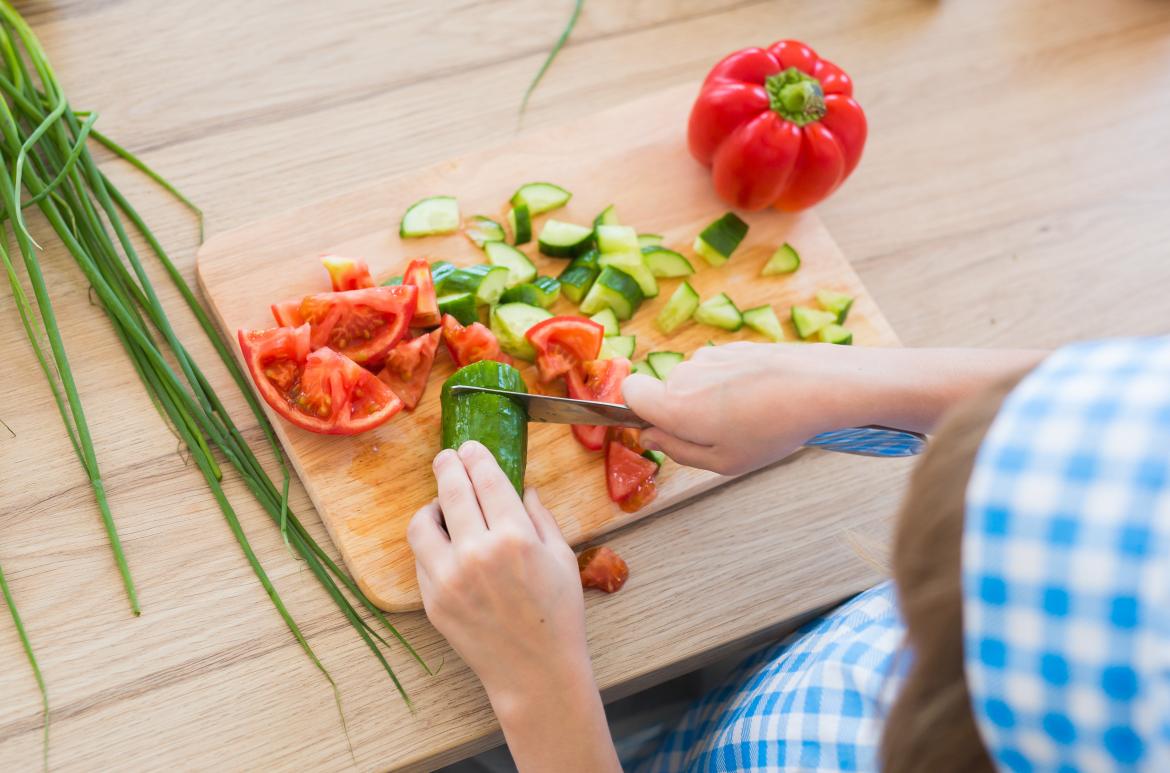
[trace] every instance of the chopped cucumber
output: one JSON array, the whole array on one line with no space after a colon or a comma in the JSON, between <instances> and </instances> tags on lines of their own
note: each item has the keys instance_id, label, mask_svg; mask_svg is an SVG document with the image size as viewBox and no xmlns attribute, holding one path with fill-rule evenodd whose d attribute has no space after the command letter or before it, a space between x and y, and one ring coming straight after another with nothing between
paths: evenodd
<instances>
[{"instance_id":1,"label":"chopped cucumber","mask_svg":"<svg viewBox=\"0 0 1170 773\"><path fill-rule=\"evenodd\" d=\"M551 318L552 314L543 308L521 303L504 303L492 308L490 319L490 328L499 342L501 349L509 355L532 362L536 356L535 350L525 335L532 326L546 319Z\"/></svg>"},{"instance_id":2,"label":"chopped cucumber","mask_svg":"<svg viewBox=\"0 0 1170 773\"><path fill-rule=\"evenodd\" d=\"M631 276L620 269L610 266L602 269L592 287L581 302L580 311L585 314L594 314L605 308L611 308L619 320L629 320L645 298L638 284Z\"/></svg>"},{"instance_id":3,"label":"chopped cucumber","mask_svg":"<svg viewBox=\"0 0 1170 773\"><path fill-rule=\"evenodd\" d=\"M667 351L663 352L652 352L647 355L647 362L661 380L667 380L673 369L685 359L685 355L678 352Z\"/></svg>"},{"instance_id":4,"label":"chopped cucumber","mask_svg":"<svg viewBox=\"0 0 1170 773\"><path fill-rule=\"evenodd\" d=\"M646 360L642 360L632 364L631 369L631 374L639 374L649 376L654 378L658 378L658 376Z\"/></svg>"},{"instance_id":5,"label":"chopped cucumber","mask_svg":"<svg viewBox=\"0 0 1170 773\"><path fill-rule=\"evenodd\" d=\"M525 202L519 202L509 209L507 216L508 225L513 235L513 244L518 245L530 242L532 233L531 226L531 214Z\"/></svg>"},{"instance_id":6,"label":"chopped cucumber","mask_svg":"<svg viewBox=\"0 0 1170 773\"><path fill-rule=\"evenodd\" d=\"M557 209L566 205L571 198L572 194L564 188L550 183L538 182L532 182L521 186L511 198L511 203L514 207L522 203L526 205L531 217Z\"/></svg>"},{"instance_id":7,"label":"chopped cucumber","mask_svg":"<svg viewBox=\"0 0 1170 773\"><path fill-rule=\"evenodd\" d=\"M500 297L500 303L523 303L547 309L551 307L560 296L560 283L552 277L537 277L532 283L523 283L507 289Z\"/></svg>"},{"instance_id":8,"label":"chopped cucumber","mask_svg":"<svg viewBox=\"0 0 1170 773\"><path fill-rule=\"evenodd\" d=\"M487 242L484 247L486 255L490 264L506 268L508 272L507 287L511 287L534 280L537 274L535 266L523 252L503 242Z\"/></svg>"},{"instance_id":9,"label":"chopped cucumber","mask_svg":"<svg viewBox=\"0 0 1170 773\"><path fill-rule=\"evenodd\" d=\"M635 279L646 298L656 297L659 292L657 281L647 266L640 251L636 250L613 252L602 252L599 262L600 267L613 266L620 269Z\"/></svg>"},{"instance_id":10,"label":"chopped cucumber","mask_svg":"<svg viewBox=\"0 0 1170 773\"><path fill-rule=\"evenodd\" d=\"M442 315L450 314L462 325L466 326L479 321L478 306L474 293L464 292L440 296L437 300L439 310Z\"/></svg>"},{"instance_id":11,"label":"chopped cucumber","mask_svg":"<svg viewBox=\"0 0 1170 773\"><path fill-rule=\"evenodd\" d=\"M434 196L419 200L408 208L401 219L399 233L402 238L414 238L455 232L459 228L461 219L458 204L453 196Z\"/></svg>"},{"instance_id":12,"label":"chopped cucumber","mask_svg":"<svg viewBox=\"0 0 1170 773\"><path fill-rule=\"evenodd\" d=\"M622 357L628 359L632 359L636 348L636 337L632 335L615 335L604 338L598 357L598 359L611 359L615 357Z\"/></svg>"},{"instance_id":13,"label":"chopped cucumber","mask_svg":"<svg viewBox=\"0 0 1170 773\"><path fill-rule=\"evenodd\" d=\"M687 281L683 281L678 287L658 315L655 322L659 330L668 335L693 316L700 303L700 296Z\"/></svg>"},{"instance_id":14,"label":"chopped cucumber","mask_svg":"<svg viewBox=\"0 0 1170 773\"><path fill-rule=\"evenodd\" d=\"M694 313L694 319L698 322L731 331L738 331L743 326L743 319L742 315L730 297L725 293L721 293L699 304Z\"/></svg>"},{"instance_id":15,"label":"chopped cucumber","mask_svg":"<svg viewBox=\"0 0 1170 773\"><path fill-rule=\"evenodd\" d=\"M639 246L644 247L661 245L664 237L659 234L638 234L637 239Z\"/></svg>"},{"instance_id":16,"label":"chopped cucumber","mask_svg":"<svg viewBox=\"0 0 1170 773\"><path fill-rule=\"evenodd\" d=\"M590 317L591 320L603 326L605 330L604 336L616 336L620 334L619 322L612 309L607 308L598 312Z\"/></svg>"},{"instance_id":17,"label":"chopped cucumber","mask_svg":"<svg viewBox=\"0 0 1170 773\"><path fill-rule=\"evenodd\" d=\"M823 328L835 322L837 316L831 312L794 305L791 309L791 318L797 333L801 339L807 339L818 332Z\"/></svg>"},{"instance_id":18,"label":"chopped cucumber","mask_svg":"<svg viewBox=\"0 0 1170 773\"><path fill-rule=\"evenodd\" d=\"M397 275L389 278L382 282L382 286L397 286L403 284L404 278L402 275Z\"/></svg>"},{"instance_id":19,"label":"chopped cucumber","mask_svg":"<svg viewBox=\"0 0 1170 773\"><path fill-rule=\"evenodd\" d=\"M763 305L743 311L742 315L744 324L774 342L778 342L784 339L784 333L776 313L771 305Z\"/></svg>"},{"instance_id":20,"label":"chopped cucumber","mask_svg":"<svg viewBox=\"0 0 1170 773\"><path fill-rule=\"evenodd\" d=\"M642 451L642 456L654 462L657 466L661 467L667 457L663 452L650 449L646 449Z\"/></svg>"},{"instance_id":21,"label":"chopped cucumber","mask_svg":"<svg viewBox=\"0 0 1170 773\"><path fill-rule=\"evenodd\" d=\"M637 234L634 228L621 225L608 225L602 224L595 227L598 248L602 254L632 251L636 252L640 250Z\"/></svg>"},{"instance_id":22,"label":"chopped cucumber","mask_svg":"<svg viewBox=\"0 0 1170 773\"><path fill-rule=\"evenodd\" d=\"M830 290L819 290L815 295L818 304L826 311L833 312L836 316L836 323L841 324L845 322L854 300L852 296Z\"/></svg>"},{"instance_id":23,"label":"chopped cucumber","mask_svg":"<svg viewBox=\"0 0 1170 773\"><path fill-rule=\"evenodd\" d=\"M540 252L551 257L575 257L584 253L592 246L594 234L593 229L583 226L553 219L549 219L543 226L538 240L538 244Z\"/></svg>"},{"instance_id":24,"label":"chopped cucumber","mask_svg":"<svg viewBox=\"0 0 1170 773\"><path fill-rule=\"evenodd\" d=\"M599 261L599 255L596 250L592 250L573 260L566 269L562 271L558 278L560 282L563 293L567 299L574 303L580 304L583 299L591 288L600 272Z\"/></svg>"},{"instance_id":25,"label":"chopped cucumber","mask_svg":"<svg viewBox=\"0 0 1170 773\"><path fill-rule=\"evenodd\" d=\"M820 329L818 336L821 341L827 343L845 345L851 345L853 341L853 335L851 331L836 323L831 323Z\"/></svg>"},{"instance_id":26,"label":"chopped cucumber","mask_svg":"<svg viewBox=\"0 0 1170 773\"><path fill-rule=\"evenodd\" d=\"M436 288L437 294L444 295L465 292L474 293L479 304L488 305L495 304L507 286L509 271L505 267L486 264L477 264L451 271Z\"/></svg>"},{"instance_id":27,"label":"chopped cucumber","mask_svg":"<svg viewBox=\"0 0 1170 773\"><path fill-rule=\"evenodd\" d=\"M476 246L482 248L486 242L497 241L501 242L505 240L506 236L503 226L493 219L483 215L474 215L464 223L464 232L468 239Z\"/></svg>"},{"instance_id":28,"label":"chopped cucumber","mask_svg":"<svg viewBox=\"0 0 1170 773\"><path fill-rule=\"evenodd\" d=\"M796 271L801 266L801 258L795 249L789 243L783 243L773 254L766 263L761 272L761 276L766 276L791 273Z\"/></svg>"},{"instance_id":29,"label":"chopped cucumber","mask_svg":"<svg viewBox=\"0 0 1170 773\"><path fill-rule=\"evenodd\" d=\"M661 278L672 278L688 276L694 273L694 267L681 253L658 246L642 246L643 259L653 276Z\"/></svg>"},{"instance_id":30,"label":"chopped cucumber","mask_svg":"<svg viewBox=\"0 0 1170 773\"><path fill-rule=\"evenodd\" d=\"M440 260L431 263L430 268L433 285L437 288L442 281L452 272L456 270L455 266L449 262Z\"/></svg>"},{"instance_id":31,"label":"chopped cucumber","mask_svg":"<svg viewBox=\"0 0 1170 773\"><path fill-rule=\"evenodd\" d=\"M693 245L695 252L701 255L713 266L719 266L726 262L745 237L748 230L748 224L732 212L728 212L710 224L697 236Z\"/></svg>"},{"instance_id":32,"label":"chopped cucumber","mask_svg":"<svg viewBox=\"0 0 1170 773\"><path fill-rule=\"evenodd\" d=\"M615 206L610 204L595 217L593 224L595 229L601 225L618 225L619 221L617 217Z\"/></svg>"}]
</instances>

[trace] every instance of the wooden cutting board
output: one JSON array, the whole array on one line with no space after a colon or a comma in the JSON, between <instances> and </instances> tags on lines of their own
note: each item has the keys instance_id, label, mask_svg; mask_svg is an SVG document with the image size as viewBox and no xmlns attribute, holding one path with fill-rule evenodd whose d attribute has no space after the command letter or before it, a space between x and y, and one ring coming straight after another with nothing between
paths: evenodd
<instances>
[{"instance_id":1,"label":"wooden cutting board","mask_svg":"<svg viewBox=\"0 0 1170 773\"><path fill-rule=\"evenodd\" d=\"M690 281L704 299L725 290L741 309L773 303L791 340L796 340L787 313L791 304L814 305L813 292L827 287L857 296L848 324L858 345L897 345L896 336L815 214L787 215L771 211L746 215L750 232L728 264L712 269L689 248L696 233L728 208L714 195L706 171L689 156L685 146L686 117L694 89L687 86L642 99L567 125L521 135L507 144L321 202L212 238L196 258L199 282L233 348L238 328L272 327L269 303L329 289L319 256L326 253L365 257L377 278L399 273L411 258L422 256L465 264L485 261L481 252L460 235L401 241L396 232L401 213L414 201L430 194L456 195L464 215L485 214L499 218L515 188L528 181L551 181L574 192L568 207L535 220L534 234L547 216L587 225L607 204L615 204L621 222L665 237L664 244L689 256L697 271ZM379 429L354 437L318 436L291 426L270 413L283 445L351 573L373 602L391 612L420 607L412 554L404 536L411 514L436 495L430 464L440 445L438 393L454 367L441 346L426 394L414 414L403 413ZM579 447L566 426L532 424L526 483L537 488L571 543L580 544L723 483L729 478L667 462L661 471L657 500L635 514L624 513L607 499L602 456ZM691 323L666 338L653 327L653 320L680 280L661 280L661 295L647 302L621 332L637 335L637 360L653 349L691 352L710 341L763 340L747 329L732 333ZM802 269L790 276L760 278L760 268L774 249L787 240L803 257ZM543 274L557 275L566 262L539 256L532 243L524 248ZM562 298L553 313L574 313L575 307Z\"/></svg>"}]
</instances>

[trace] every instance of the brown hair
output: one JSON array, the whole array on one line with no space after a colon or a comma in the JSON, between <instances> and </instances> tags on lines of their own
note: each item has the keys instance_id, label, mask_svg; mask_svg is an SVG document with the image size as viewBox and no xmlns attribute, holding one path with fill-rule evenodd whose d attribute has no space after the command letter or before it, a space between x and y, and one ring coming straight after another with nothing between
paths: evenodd
<instances>
[{"instance_id":1,"label":"brown hair","mask_svg":"<svg viewBox=\"0 0 1170 773\"><path fill-rule=\"evenodd\" d=\"M944 419L930 448L914 472L894 530L893 566L899 606L907 627L906 646L912 664L886 721L880 750L881 768L886 773L971 773L995 770L976 728L964 671L960 561L966 488L980 444L1008 392L1020 381L1017 375L955 409Z\"/></svg>"}]
</instances>

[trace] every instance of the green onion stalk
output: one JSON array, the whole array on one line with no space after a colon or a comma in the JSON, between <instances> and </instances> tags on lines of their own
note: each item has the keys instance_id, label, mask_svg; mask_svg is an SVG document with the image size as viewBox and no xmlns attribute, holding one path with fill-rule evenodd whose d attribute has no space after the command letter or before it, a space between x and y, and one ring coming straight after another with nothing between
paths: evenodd
<instances>
[{"instance_id":1,"label":"green onion stalk","mask_svg":"<svg viewBox=\"0 0 1170 773\"><path fill-rule=\"evenodd\" d=\"M281 532L287 546L305 564L384 669L408 706L409 698L381 648L391 646L382 633L387 631L428 673L432 671L402 635L315 540L288 506L289 472L278 441L246 377L190 287L139 213L96 163L86 143L91 138L150 177L195 212L202 235L202 214L194 204L133 154L93 128L98 114L72 110L34 33L8 0L0 0L0 256L31 351L47 382L71 446L89 480L132 613L140 614L136 590L109 504L81 398L70 365L36 243L25 222L24 211L36 207L90 285L130 363L158 411L189 452L252 569L296 641L332 687L340 708L336 685L312 649L253 550L221 482L225 465L234 471ZM160 265L179 292L247 402L282 472L279 486L263 468L199 366L178 337L145 270L143 258L130 240L132 231L140 235L149 249L145 254ZM36 658L8 587L0 574L0 586L44 698L47 745L48 701Z\"/></svg>"}]
</instances>

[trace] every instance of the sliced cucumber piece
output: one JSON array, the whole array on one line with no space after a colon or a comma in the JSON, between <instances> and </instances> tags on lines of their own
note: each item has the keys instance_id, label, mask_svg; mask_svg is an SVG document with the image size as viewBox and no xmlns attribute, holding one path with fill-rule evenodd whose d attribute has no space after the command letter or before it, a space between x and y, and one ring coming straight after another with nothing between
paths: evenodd
<instances>
[{"instance_id":1,"label":"sliced cucumber piece","mask_svg":"<svg viewBox=\"0 0 1170 773\"><path fill-rule=\"evenodd\" d=\"M408 208L401 219L399 233L402 238L414 238L455 232L459 228L461 220L458 204L453 196L434 196L419 200Z\"/></svg>"},{"instance_id":2,"label":"sliced cucumber piece","mask_svg":"<svg viewBox=\"0 0 1170 773\"><path fill-rule=\"evenodd\" d=\"M818 336L820 340L825 343L845 345L851 345L853 342L853 335L851 331L836 323L831 323L820 329Z\"/></svg>"},{"instance_id":3,"label":"sliced cucumber piece","mask_svg":"<svg viewBox=\"0 0 1170 773\"><path fill-rule=\"evenodd\" d=\"M503 226L493 219L483 215L474 215L464 223L464 233L475 246L482 248L486 242L497 241L501 242L505 240L506 236Z\"/></svg>"},{"instance_id":4,"label":"sliced cucumber piece","mask_svg":"<svg viewBox=\"0 0 1170 773\"><path fill-rule=\"evenodd\" d=\"M665 381L676 366L685 360L685 355L679 352L667 351L662 352L652 352L647 355L647 362L654 371L658 378Z\"/></svg>"},{"instance_id":5,"label":"sliced cucumber piece","mask_svg":"<svg viewBox=\"0 0 1170 773\"><path fill-rule=\"evenodd\" d=\"M450 314L462 325L466 326L479 321L478 306L474 293L464 292L440 296L437 300L439 310L442 315Z\"/></svg>"},{"instance_id":6,"label":"sliced cucumber piece","mask_svg":"<svg viewBox=\"0 0 1170 773\"><path fill-rule=\"evenodd\" d=\"M446 295L465 292L472 292L480 304L489 305L496 303L507 286L509 272L505 267L486 264L477 264L451 271L436 288L437 295Z\"/></svg>"},{"instance_id":7,"label":"sliced cucumber piece","mask_svg":"<svg viewBox=\"0 0 1170 773\"><path fill-rule=\"evenodd\" d=\"M389 278L382 282L382 286L397 286L403 284L404 278L402 275L397 275Z\"/></svg>"},{"instance_id":8,"label":"sliced cucumber piece","mask_svg":"<svg viewBox=\"0 0 1170 773\"><path fill-rule=\"evenodd\" d=\"M840 292L825 290L818 290L815 295L816 300L822 309L836 314L836 323L840 324L844 323L854 301L853 297Z\"/></svg>"},{"instance_id":9,"label":"sliced cucumber piece","mask_svg":"<svg viewBox=\"0 0 1170 773\"><path fill-rule=\"evenodd\" d=\"M631 374L639 374L649 376L654 378L658 378L658 376L646 360L642 360L632 364L631 369Z\"/></svg>"},{"instance_id":10,"label":"sliced cucumber piece","mask_svg":"<svg viewBox=\"0 0 1170 773\"><path fill-rule=\"evenodd\" d=\"M642 249L643 259L653 276L661 278L672 278L688 276L694 273L694 267L681 253L658 246L644 246Z\"/></svg>"},{"instance_id":11,"label":"sliced cucumber piece","mask_svg":"<svg viewBox=\"0 0 1170 773\"><path fill-rule=\"evenodd\" d=\"M790 313L793 324L799 337L803 339L807 339L818 332L823 328L835 322L836 315L831 312L800 306L793 306Z\"/></svg>"},{"instance_id":12,"label":"sliced cucumber piece","mask_svg":"<svg viewBox=\"0 0 1170 773\"><path fill-rule=\"evenodd\" d=\"M670 334L682 324L692 318L700 303L700 296L687 281L683 281L677 288L656 318L655 323L659 330L665 334Z\"/></svg>"},{"instance_id":13,"label":"sliced cucumber piece","mask_svg":"<svg viewBox=\"0 0 1170 773\"><path fill-rule=\"evenodd\" d=\"M593 229L583 226L553 219L549 219L544 225L541 231L538 242L540 252L551 257L575 257L589 250L592 245L594 236Z\"/></svg>"},{"instance_id":14,"label":"sliced cucumber piece","mask_svg":"<svg viewBox=\"0 0 1170 773\"><path fill-rule=\"evenodd\" d=\"M639 246L644 247L661 245L664 237L659 234L638 234L637 239Z\"/></svg>"},{"instance_id":15,"label":"sliced cucumber piece","mask_svg":"<svg viewBox=\"0 0 1170 773\"><path fill-rule=\"evenodd\" d=\"M763 335L770 340L776 343L784 339L783 329L775 312L771 305L763 305L743 311L742 315L744 324L753 330Z\"/></svg>"},{"instance_id":16,"label":"sliced cucumber piece","mask_svg":"<svg viewBox=\"0 0 1170 773\"><path fill-rule=\"evenodd\" d=\"M567 299L574 303L580 304L583 299L591 288L600 272L599 261L599 255L596 250L592 250L573 260L566 269L562 271L558 278L560 282L563 293Z\"/></svg>"},{"instance_id":17,"label":"sliced cucumber piece","mask_svg":"<svg viewBox=\"0 0 1170 773\"><path fill-rule=\"evenodd\" d=\"M612 309L607 308L598 312L590 317L591 320L603 326L605 330L604 336L616 336L620 334L619 322Z\"/></svg>"},{"instance_id":18,"label":"sliced cucumber piece","mask_svg":"<svg viewBox=\"0 0 1170 773\"><path fill-rule=\"evenodd\" d=\"M524 303L547 309L551 307L560 296L560 282L552 277L537 277L532 283L523 283L507 289L500 297L500 303Z\"/></svg>"},{"instance_id":19,"label":"sliced cucumber piece","mask_svg":"<svg viewBox=\"0 0 1170 773\"><path fill-rule=\"evenodd\" d=\"M585 314L594 314L605 308L611 308L619 320L629 320L645 298L637 282L630 275L619 269L611 266L602 269L592 287L581 302L580 311Z\"/></svg>"},{"instance_id":20,"label":"sliced cucumber piece","mask_svg":"<svg viewBox=\"0 0 1170 773\"><path fill-rule=\"evenodd\" d=\"M604 338L598 357L598 359L611 359L615 357L622 357L628 359L632 359L636 348L636 337L632 335L615 335Z\"/></svg>"},{"instance_id":21,"label":"sliced cucumber piece","mask_svg":"<svg viewBox=\"0 0 1170 773\"><path fill-rule=\"evenodd\" d=\"M449 262L440 260L430 264L430 269L434 286L438 288L441 282L452 272L456 270L455 266Z\"/></svg>"},{"instance_id":22,"label":"sliced cucumber piece","mask_svg":"<svg viewBox=\"0 0 1170 773\"><path fill-rule=\"evenodd\" d=\"M721 293L701 303L694 312L694 319L698 322L731 331L737 331L743 326L743 320L742 315L730 297L725 293Z\"/></svg>"},{"instance_id":23,"label":"sliced cucumber piece","mask_svg":"<svg viewBox=\"0 0 1170 773\"><path fill-rule=\"evenodd\" d=\"M536 355L535 351L525 334L534 325L553 316L549 311L539 307L521 303L505 303L493 307L490 317L490 328L495 335L503 351L512 356L528 361L533 361Z\"/></svg>"},{"instance_id":24,"label":"sliced cucumber piece","mask_svg":"<svg viewBox=\"0 0 1170 773\"><path fill-rule=\"evenodd\" d=\"M506 268L509 274L506 286L511 287L534 280L537 274L536 267L524 253L514 247L502 242L487 242L484 247L487 258L490 264Z\"/></svg>"},{"instance_id":25,"label":"sliced cucumber piece","mask_svg":"<svg viewBox=\"0 0 1170 773\"><path fill-rule=\"evenodd\" d=\"M627 252L631 251L638 252L640 248L636 231L631 226L601 224L595 227L598 249L602 254Z\"/></svg>"},{"instance_id":26,"label":"sliced cucumber piece","mask_svg":"<svg viewBox=\"0 0 1170 773\"><path fill-rule=\"evenodd\" d=\"M801 259L797 251L789 243L783 243L773 254L765 264L761 272L761 276L766 276L791 273L796 271L801 266Z\"/></svg>"},{"instance_id":27,"label":"sliced cucumber piece","mask_svg":"<svg viewBox=\"0 0 1170 773\"><path fill-rule=\"evenodd\" d=\"M610 204L595 217L593 224L595 229L601 225L620 225L614 204Z\"/></svg>"},{"instance_id":28,"label":"sliced cucumber piece","mask_svg":"<svg viewBox=\"0 0 1170 773\"><path fill-rule=\"evenodd\" d=\"M531 217L565 206L571 198L572 194L562 187L547 182L533 182L521 186L511 198L511 203L514 207L522 203L526 205Z\"/></svg>"},{"instance_id":29,"label":"sliced cucumber piece","mask_svg":"<svg viewBox=\"0 0 1170 773\"><path fill-rule=\"evenodd\" d=\"M667 457L664 452L650 449L646 449L642 451L642 456L654 462L657 466L661 467Z\"/></svg>"},{"instance_id":30,"label":"sliced cucumber piece","mask_svg":"<svg viewBox=\"0 0 1170 773\"><path fill-rule=\"evenodd\" d=\"M640 251L636 249L617 252L602 252L599 262L600 267L612 266L620 269L636 280L645 298L652 298L657 296L659 292L657 281L647 266Z\"/></svg>"},{"instance_id":31,"label":"sliced cucumber piece","mask_svg":"<svg viewBox=\"0 0 1170 773\"><path fill-rule=\"evenodd\" d=\"M728 212L710 224L697 236L693 245L694 251L702 256L713 266L719 266L727 261L746 235L748 230L748 224L732 212Z\"/></svg>"},{"instance_id":32,"label":"sliced cucumber piece","mask_svg":"<svg viewBox=\"0 0 1170 773\"><path fill-rule=\"evenodd\" d=\"M509 209L506 219L513 236L513 244L518 245L531 241L531 214L526 204L520 202Z\"/></svg>"}]
</instances>

